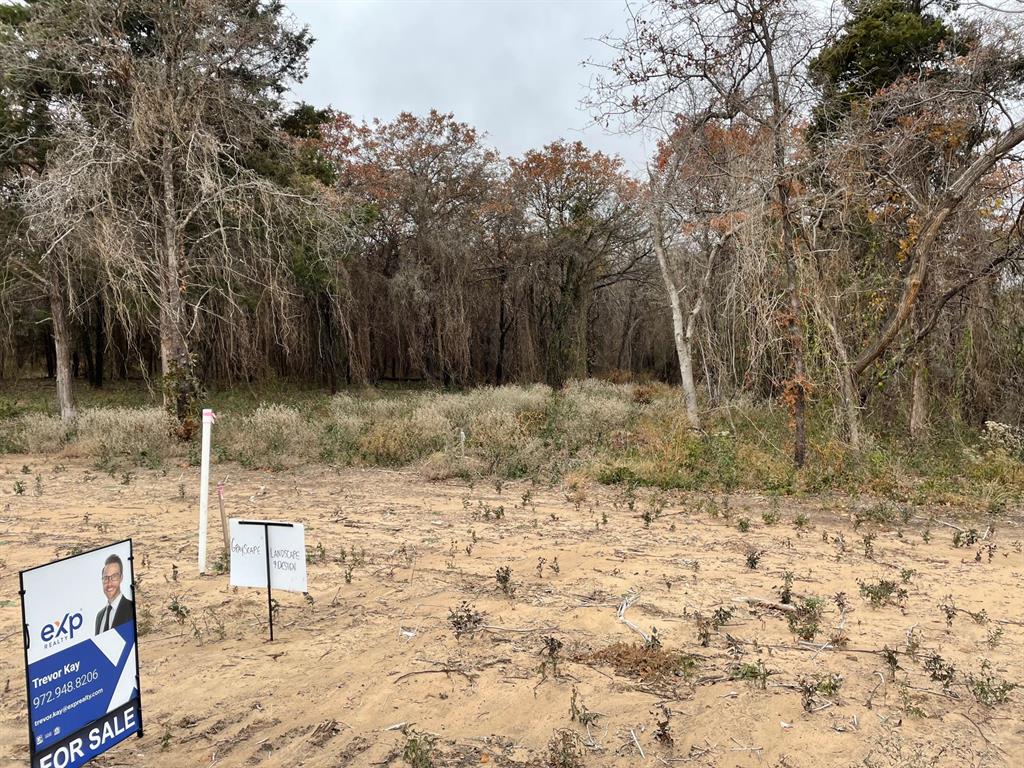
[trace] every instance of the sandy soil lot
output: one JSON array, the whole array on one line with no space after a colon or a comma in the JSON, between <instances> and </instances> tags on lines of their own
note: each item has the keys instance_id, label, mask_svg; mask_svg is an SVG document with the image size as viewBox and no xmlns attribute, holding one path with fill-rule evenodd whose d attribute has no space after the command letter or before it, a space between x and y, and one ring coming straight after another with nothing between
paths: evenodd
<instances>
[{"instance_id":1,"label":"sandy soil lot","mask_svg":"<svg viewBox=\"0 0 1024 768\"><path fill-rule=\"evenodd\" d=\"M309 596L279 592L275 642L267 642L265 592L229 588L227 574L196 574L196 468L101 473L84 462L7 456L0 466L0 765L27 765L25 694L17 571L128 536L135 541L139 612L147 631L140 639L145 732L95 761L103 766L404 766L403 750L419 744L438 766L570 766L575 753L582 766L1018 766L1024 751L1024 689L1006 690L1001 683L1024 683L1024 560L1020 509L988 531L986 520L959 521L952 510L907 510L906 521L853 523L876 507L870 500L729 498L590 487L531 488L528 484L428 484L413 472L311 468L274 473L215 467L214 480L230 474L225 494L228 515L301 521L310 551ZM873 607L860 588L891 584L889 603ZM209 541L215 554L222 541L214 497ZM793 574L790 603L780 602L787 570ZM500 588L495 572L508 567L509 595ZM465 603L460 628L458 639L450 612Z\"/></svg>"}]
</instances>

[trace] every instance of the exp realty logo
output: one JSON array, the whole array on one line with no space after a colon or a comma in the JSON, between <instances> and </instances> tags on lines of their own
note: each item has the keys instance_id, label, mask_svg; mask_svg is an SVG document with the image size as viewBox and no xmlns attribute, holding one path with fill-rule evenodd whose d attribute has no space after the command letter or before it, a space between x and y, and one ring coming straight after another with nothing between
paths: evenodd
<instances>
[{"instance_id":1,"label":"exp realty logo","mask_svg":"<svg viewBox=\"0 0 1024 768\"><path fill-rule=\"evenodd\" d=\"M66 613L63 618L44 625L40 633L41 640L45 643L46 648L54 647L74 639L75 634L83 625L83 613Z\"/></svg>"}]
</instances>

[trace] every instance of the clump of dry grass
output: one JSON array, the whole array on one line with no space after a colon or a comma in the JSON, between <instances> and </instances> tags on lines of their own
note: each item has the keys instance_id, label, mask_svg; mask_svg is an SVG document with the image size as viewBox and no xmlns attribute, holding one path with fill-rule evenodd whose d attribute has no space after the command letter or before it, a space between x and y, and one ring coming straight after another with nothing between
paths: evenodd
<instances>
[{"instance_id":1,"label":"clump of dry grass","mask_svg":"<svg viewBox=\"0 0 1024 768\"><path fill-rule=\"evenodd\" d=\"M76 439L68 448L77 454L95 457L101 464L125 458L139 464L155 466L177 451L181 451L180 444L173 435L174 419L162 408L129 408L117 407L87 409L80 414L76 427Z\"/></svg>"},{"instance_id":2,"label":"clump of dry grass","mask_svg":"<svg viewBox=\"0 0 1024 768\"><path fill-rule=\"evenodd\" d=\"M599 447L616 433L630 430L638 418L642 404L634 400L635 386L630 384L613 384L594 380L570 381L563 391L556 410L558 432L566 448L573 453Z\"/></svg>"},{"instance_id":3,"label":"clump of dry grass","mask_svg":"<svg viewBox=\"0 0 1024 768\"><path fill-rule=\"evenodd\" d=\"M437 403L453 426L469 431L475 418L481 413L501 413L514 415L531 424L536 424L541 421L548 407L552 391L548 386L538 384L527 386L508 385L499 387L481 387L466 393L454 394L445 394L437 396Z\"/></svg>"},{"instance_id":4,"label":"clump of dry grass","mask_svg":"<svg viewBox=\"0 0 1024 768\"><path fill-rule=\"evenodd\" d=\"M232 424L228 421L227 437L233 453L244 465L279 468L313 457L317 452L317 440L312 426L297 409L279 404L262 404L250 414Z\"/></svg>"},{"instance_id":5,"label":"clump of dry grass","mask_svg":"<svg viewBox=\"0 0 1024 768\"><path fill-rule=\"evenodd\" d=\"M446 396L432 393L419 393L393 397L355 397L343 394L334 396L328 406L326 423L322 431L322 458L339 463L365 463L373 465L402 466L421 460L450 446L456 438L456 431L447 415L443 401Z\"/></svg>"},{"instance_id":6,"label":"clump of dry grass","mask_svg":"<svg viewBox=\"0 0 1024 768\"><path fill-rule=\"evenodd\" d=\"M424 460L420 467L420 472L424 479L434 482L455 478L470 479L476 479L484 475L484 468L482 462L472 456L460 455L457 450L436 451Z\"/></svg>"},{"instance_id":7,"label":"clump of dry grass","mask_svg":"<svg viewBox=\"0 0 1024 768\"><path fill-rule=\"evenodd\" d=\"M58 452L66 445L74 428L63 422L59 417L35 413L23 414L0 425L0 442L9 445L11 451L44 454Z\"/></svg>"},{"instance_id":8,"label":"clump of dry grass","mask_svg":"<svg viewBox=\"0 0 1024 768\"><path fill-rule=\"evenodd\" d=\"M675 678L687 678L691 676L697 664L697 658L679 651L668 649L660 645L629 643L619 641L603 649L580 656L577 660L583 663L611 666L617 674L647 683L664 683Z\"/></svg>"},{"instance_id":9,"label":"clump of dry grass","mask_svg":"<svg viewBox=\"0 0 1024 768\"><path fill-rule=\"evenodd\" d=\"M383 399L366 402L355 410L362 423L362 431L357 441L356 447L358 456L368 463L395 466L402 466L421 459L445 447L452 437L452 429L449 421L430 396L419 395L405 398Z\"/></svg>"},{"instance_id":10,"label":"clump of dry grass","mask_svg":"<svg viewBox=\"0 0 1024 768\"><path fill-rule=\"evenodd\" d=\"M487 473L510 477L519 477L531 474L539 468L544 459L543 443L531 434L529 423L521 415L505 411L488 409L473 415L467 437L467 446L481 461Z\"/></svg>"}]
</instances>

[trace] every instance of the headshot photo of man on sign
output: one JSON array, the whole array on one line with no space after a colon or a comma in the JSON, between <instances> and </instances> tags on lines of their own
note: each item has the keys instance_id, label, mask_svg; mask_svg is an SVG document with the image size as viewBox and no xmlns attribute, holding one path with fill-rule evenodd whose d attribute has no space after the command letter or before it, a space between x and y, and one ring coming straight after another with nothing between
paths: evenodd
<instances>
[{"instance_id":1,"label":"headshot photo of man on sign","mask_svg":"<svg viewBox=\"0 0 1024 768\"><path fill-rule=\"evenodd\" d=\"M103 608L97 613L95 628L96 635L133 620L133 603L120 591L124 575L124 569L122 559L116 554L111 554L106 560L101 574L102 588L107 601Z\"/></svg>"}]
</instances>

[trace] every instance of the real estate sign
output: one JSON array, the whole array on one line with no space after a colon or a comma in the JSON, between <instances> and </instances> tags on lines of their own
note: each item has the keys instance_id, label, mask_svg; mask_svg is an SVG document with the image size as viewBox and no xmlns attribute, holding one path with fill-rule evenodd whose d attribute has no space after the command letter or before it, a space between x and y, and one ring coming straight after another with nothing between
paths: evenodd
<instances>
[{"instance_id":1,"label":"real estate sign","mask_svg":"<svg viewBox=\"0 0 1024 768\"><path fill-rule=\"evenodd\" d=\"M23 617L31 764L35 768L73 768L84 764L131 735L142 733L131 539L20 572Z\"/></svg>"}]
</instances>

